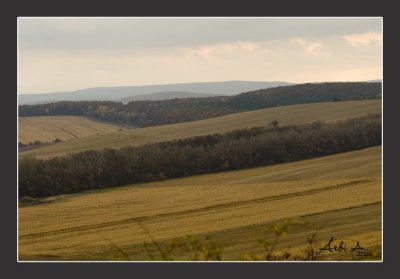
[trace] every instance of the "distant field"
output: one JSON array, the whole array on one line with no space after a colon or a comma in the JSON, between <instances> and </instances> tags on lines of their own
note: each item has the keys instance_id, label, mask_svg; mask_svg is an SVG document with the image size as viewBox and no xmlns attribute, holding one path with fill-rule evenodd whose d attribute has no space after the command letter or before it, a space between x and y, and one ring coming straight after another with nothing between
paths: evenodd
<instances>
[{"instance_id":1,"label":"distant field","mask_svg":"<svg viewBox=\"0 0 400 279\"><path fill-rule=\"evenodd\" d=\"M37 141L44 143L52 142L57 138L63 141L73 139L94 135L102 135L107 133L119 131L120 127L116 125L108 124L90 120L86 117L74 116L37 116L33 117L19 117L19 142L26 144Z\"/></svg>"},{"instance_id":2,"label":"distant field","mask_svg":"<svg viewBox=\"0 0 400 279\"><path fill-rule=\"evenodd\" d=\"M19 260L42 260L103 260L114 259L125 260L126 256L119 249L135 260L150 260L141 243L151 240L143 228L148 230L152 238L162 244L168 240L190 234L202 238L209 234L215 243L223 246L225 259L238 260L241 254L248 252L261 253L257 240L261 238L270 240L269 225L284 218L298 217L310 222L309 227L294 228L287 237L282 239L277 247L279 251L289 250L297 254L305 243L306 237L319 228L318 235L321 241L328 241L331 236L359 241L362 246L380 252L381 246L381 147L375 147L362 150L280 165L156 182L61 197L51 202L19 208ZM338 259L344 259L340 254L334 254ZM183 255L176 256L185 260Z\"/></svg>"},{"instance_id":3,"label":"distant field","mask_svg":"<svg viewBox=\"0 0 400 279\"><path fill-rule=\"evenodd\" d=\"M362 101L330 102L287 106L252 111L203 120L177 124L136 129L129 129L122 131L90 136L69 140L55 145L47 146L27 151L21 152L20 156L33 155L40 158L45 158L93 149L112 148L120 148L124 146L137 146L146 144L174 139L218 133L222 133L238 129L256 127L267 126L272 120L278 120L280 125L298 124L316 121L320 120L328 122L363 116L369 113L376 113L381 111L381 100L364 100Z\"/></svg>"}]
</instances>

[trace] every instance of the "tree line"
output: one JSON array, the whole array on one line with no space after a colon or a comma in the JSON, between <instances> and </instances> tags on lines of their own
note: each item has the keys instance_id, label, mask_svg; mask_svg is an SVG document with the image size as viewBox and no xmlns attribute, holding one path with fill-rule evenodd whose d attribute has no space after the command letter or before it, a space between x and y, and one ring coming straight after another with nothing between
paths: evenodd
<instances>
[{"instance_id":1,"label":"tree line","mask_svg":"<svg viewBox=\"0 0 400 279\"><path fill-rule=\"evenodd\" d=\"M210 118L245 111L288 105L308 103L380 98L381 94L381 83L348 82L340 83L312 83L277 87L248 92L233 96L198 98L176 99L156 101L132 101L125 105L121 102L101 101L82 101L72 102L68 101L35 105L19 105L19 116L73 115L86 116L105 121L128 124L133 126L142 127L178 123Z\"/></svg>"},{"instance_id":2,"label":"tree line","mask_svg":"<svg viewBox=\"0 0 400 279\"><path fill-rule=\"evenodd\" d=\"M33 157L24 158L19 160L19 196L41 197L78 192L109 187L160 180L260 166L306 159L360 149L381 144L381 119L380 114L372 114L367 116L331 123L316 122L310 124L286 126L273 125L266 127L236 130L225 134L217 134L151 144L140 147L126 147L118 150L106 149L99 151L92 150L53 158L48 160L37 159Z\"/></svg>"}]
</instances>

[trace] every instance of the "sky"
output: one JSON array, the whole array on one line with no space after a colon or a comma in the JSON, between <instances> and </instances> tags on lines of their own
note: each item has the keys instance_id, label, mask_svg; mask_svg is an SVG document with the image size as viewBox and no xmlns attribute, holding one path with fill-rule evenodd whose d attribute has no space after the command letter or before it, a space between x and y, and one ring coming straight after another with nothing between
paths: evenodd
<instances>
[{"instance_id":1,"label":"sky","mask_svg":"<svg viewBox=\"0 0 400 279\"><path fill-rule=\"evenodd\" d=\"M382 33L383 23L381 18L75 18L38 18L20 17L17 22L18 28L18 93L44 93L70 91L93 87L142 85L237 80L262 81L284 81L296 83L333 81L364 81L382 78L382 50L383 38Z\"/></svg>"}]
</instances>

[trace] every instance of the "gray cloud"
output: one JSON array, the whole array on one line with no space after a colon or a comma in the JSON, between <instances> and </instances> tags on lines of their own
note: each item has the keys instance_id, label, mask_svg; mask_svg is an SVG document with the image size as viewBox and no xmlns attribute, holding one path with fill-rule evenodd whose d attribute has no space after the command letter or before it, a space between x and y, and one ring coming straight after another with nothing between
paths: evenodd
<instances>
[{"instance_id":1,"label":"gray cloud","mask_svg":"<svg viewBox=\"0 0 400 279\"><path fill-rule=\"evenodd\" d=\"M315 38L323 36L370 32L379 32L381 28L381 19L376 18L247 18L19 18L19 40L21 50L38 49L66 50L85 49L129 49L175 47L192 47L203 44L207 44L240 41L261 41L277 39L285 39L294 37Z\"/></svg>"}]
</instances>

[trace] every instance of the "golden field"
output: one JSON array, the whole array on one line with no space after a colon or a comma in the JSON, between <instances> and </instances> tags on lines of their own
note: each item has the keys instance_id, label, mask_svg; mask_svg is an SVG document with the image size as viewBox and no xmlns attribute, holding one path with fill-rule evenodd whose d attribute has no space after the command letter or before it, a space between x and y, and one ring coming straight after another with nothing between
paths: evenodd
<instances>
[{"instance_id":1,"label":"golden field","mask_svg":"<svg viewBox=\"0 0 400 279\"><path fill-rule=\"evenodd\" d=\"M272 120L278 120L280 125L302 124L320 120L328 122L363 116L369 113L376 113L381 112L381 100L364 100L360 101L331 102L285 106L258 110L234 114L203 120L176 124L143 128L132 128L114 132L112 130L118 128L115 126L110 126L110 131L105 131L99 134L96 131L93 135L79 136L54 145L46 146L26 151L20 153L20 157L32 155L41 158L46 158L93 149L114 148L120 148L124 146L136 146L175 139L219 133L223 133L238 129L267 126ZM45 128L36 129L37 133L31 132L30 138L38 137ZM74 121L67 121L62 129L73 129L69 126L74 125ZM19 129L21 137L28 132L24 131L26 126L20 125ZM47 126L47 117L43 117L42 125ZM84 118L76 117L78 123ZM60 120L64 117L56 117ZM106 124L97 123L101 126Z\"/></svg>"},{"instance_id":2,"label":"golden field","mask_svg":"<svg viewBox=\"0 0 400 279\"><path fill-rule=\"evenodd\" d=\"M381 245L381 189L381 146L308 160L263 167L134 185L53 198L53 201L19 208L19 260L127 260L150 260L149 256L143 248L143 242L156 241L162 245L175 238L193 235L203 239L207 234L219 245L224 246L224 260L237 260L247 252L262 253L256 239L264 238L268 240L273 236L269 230L270 225L285 218L307 220L310 225L294 227L285 238L281 239L277 247L279 251L289 250L293 253L298 253L304 248L306 237L317 230L319 239L326 242L332 236L345 239L358 240L362 246L380 253ZM187 260L183 254L176 254L177 259ZM339 253L329 256L344 259Z\"/></svg>"},{"instance_id":3,"label":"golden field","mask_svg":"<svg viewBox=\"0 0 400 279\"><path fill-rule=\"evenodd\" d=\"M18 141L24 144L28 144L31 142L39 141L43 143L52 142L57 138L63 141L73 139L94 135L102 135L107 133L119 131L122 128L118 126L95 121L89 119L85 117L75 116L34 116L32 117L19 117L19 130Z\"/></svg>"}]
</instances>

